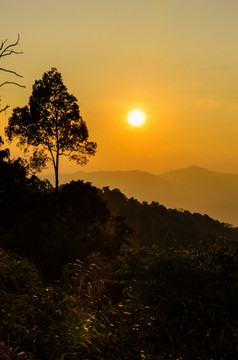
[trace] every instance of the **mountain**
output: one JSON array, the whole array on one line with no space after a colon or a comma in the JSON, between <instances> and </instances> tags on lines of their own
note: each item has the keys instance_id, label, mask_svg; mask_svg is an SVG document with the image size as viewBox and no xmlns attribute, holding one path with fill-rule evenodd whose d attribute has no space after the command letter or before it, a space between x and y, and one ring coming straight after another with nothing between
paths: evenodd
<instances>
[{"instance_id":1,"label":"mountain","mask_svg":"<svg viewBox=\"0 0 238 360\"><path fill-rule=\"evenodd\" d=\"M147 172L139 171L108 171L86 172L79 171L71 174L60 174L60 181L62 185L73 180L82 180L86 182L90 182L95 186L101 188L108 186L112 189L117 188L128 197L133 197L138 200L150 202L155 201L169 208L183 209L208 215L218 220L238 226L238 175L210 171L206 169L195 166L191 167L167 172L159 175L155 175ZM53 183L53 174L46 177Z\"/></svg>"},{"instance_id":2,"label":"mountain","mask_svg":"<svg viewBox=\"0 0 238 360\"><path fill-rule=\"evenodd\" d=\"M196 245L212 243L219 239L221 240L225 238L230 245L237 244L238 234L238 228L232 227L213 219L206 215L202 215L198 213L193 214L188 211L179 211L175 209L169 209L153 201L150 205L146 202L142 203L133 198L128 198L117 189L111 190L107 187L99 191L100 195L113 215L119 216L120 219L125 219L126 223L132 231L132 237L136 245L145 246L156 244L162 244L180 248L185 248Z\"/></svg>"},{"instance_id":3,"label":"mountain","mask_svg":"<svg viewBox=\"0 0 238 360\"><path fill-rule=\"evenodd\" d=\"M221 173L210 171L206 169L194 166L174 171L172 171L159 175L163 178L172 182L176 187L180 189L182 196L178 199L174 199L176 202L176 207L179 207L198 212L202 214L206 213L207 214L218 220L230 223L236 226L238 225L238 175L227 173Z\"/></svg>"},{"instance_id":4,"label":"mountain","mask_svg":"<svg viewBox=\"0 0 238 360\"><path fill-rule=\"evenodd\" d=\"M164 200L168 199L172 200L175 195L172 190L173 185L170 180L165 179L153 174L146 172L136 170L134 171L108 171L86 172L79 171L71 174L60 174L60 183L63 184L75 180L81 180L91 182L95 187L101 188L109 186L111 189L116 188L120 189L124 194L130 197L134 197L140 201L146 201L151 202L160 199ZM46 177L53 183L54 178L52 174Z\"/></svg>"}]
</instances>

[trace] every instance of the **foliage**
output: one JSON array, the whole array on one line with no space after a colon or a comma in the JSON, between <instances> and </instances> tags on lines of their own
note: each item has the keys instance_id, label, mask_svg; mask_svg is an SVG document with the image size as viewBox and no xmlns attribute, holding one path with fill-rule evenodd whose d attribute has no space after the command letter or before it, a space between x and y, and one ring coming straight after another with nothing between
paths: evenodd
<instances>
[{"instance_id":1,"label":"foliage","mask_svg":"<svg viewBox=\"0 0 238 360\"><path fill-rule=\"evenodd\" d=\"M110 211L117 216L124 216L125 221L134 231L135 244L138 246L150 246L154 244L158 244L168 246L174 246L175 248L186 247L208 240L214 242L218 236L224 236L230 244L237 243L238 235L238 228L233 228L212 219L209 216L196 213L192 214L186 210L182 212L175 209L167 209L158 203L154 202L150 204L146 202L141 203L133 198L129 199L117 189L111 190L106 186L101 192L101 197L106 203Z\"/></svg>"},{"instance_id":2,"label":"foliage","mask_svg":"<svg viewBox=\"0 0 238 360\"><path fill-rule=\"evenodd\" d=\"M0 250L0 316L1 320L0 327L0 355L1 359L14 359L29 360L34 358L28 352L32 350L28 343L34 341L34 330L31 324L31 319L33 316L33 307L32 300L34 300L35 292L38 287L41 286L41 279L35 266L25 259L20 258L19 256L8 253L1 249ZM21 343L23 347L21 349Z\"/></svg>"},{"instance_id":3,"label":"foliage","mask_svg":"<svg viewBox=\"0 0 238 360\"><path fill-rule=\"evenodd\" d=\"M74 96L68 93L67 89L63 83L61 75L55 68L53 68L44 74L41 80L35 81L29 101L29 105L21 108L15 108L6 128L6 134L9 140L18 139L18 145L26 151L30 146L33 150L33 154L29 162L30 168L40 172L46 165L49 160L53 165L55 171L56 183L56 188L58 188L59 156L66 156L71 160L75 161L79 164L86 164L89 155L95 155L96 143L88 141L88 130L85 122L80 115L77 100Z\"/></svg>"},{"instance_id":4,"label":"foliage","mask_svg":"<svg viewBox=\"0 0 238 360\"><path fill-rule=\"evenodd\" d=\"M65 267L63 277L60 282L46 288L41 283L35 267L26 260L0 250L0 258L1 280L3 279L1 290L0 356L4 359L55 359L59 358L70 359L88 358L99 359L111 340L111 335L105 308L109 307L107 298L103 294L105 283L100 270L95 264L85 264L79 261L69 264Z\"/></svg>"},{"instance_id":5,"label":"foliage","mask_svg":"<svg viewBox=\"0 0 238 360\"><path fill-rule=\"evenodd\" d=\"M5 236L8 231L13 228L13 219L17 222L18 216L26 211L25 205L27 202L30 196L38 192L46 192L50 187L49 181L42 181L35 176L28 176L24 163L20 158L13 160L10 159L10 153L8 149L0 150L0 175L1 173L0 182L0 219L1 237Z\"/></svg>"},{"instance_id":6,"label":"foliage","mask_svg":"<svg viewBox=\"0 0 238 360\"><path fill-rule=\"evenodd\" d=\"M25 292L31 292L35 287L40 285L41 283L36 267L31 263L27 260L22 258L15 254L15 255L12 254L0 249L0 275L1 291L2 293L6 292L10 292L14 294Z\"/></svg>"},{"instance_id":7,"label":"foliage","mask_svg":"<svg viewBox=\"0 0 238 360\"><path fill-rule=\"evenodd\" d=\"M163 249L157 247L136 249L124 245L120 257L121 265L116 274L109 274L90 260L83 262L78 260L65 266L61 280L47 287L42 286L37 269L26 260L0 250L1 300L0 354L7 359L90 359L101 360L158 359L162 360L179 359L209 360L214 359L234 359L237 351L237 297L238 293L237 280L238 273L237 253L221 243L199 249L193 248L185 250ZM114 303L112 293L119 285L122 290Z\"/></svg>"},{"instance_id":8,"label":"foliage","mask_svg":"<svg viewBox=\"0 0 238 360\"><path fill-rule=\"evenodd\" d=\"M32 236L31 231L36 235L36 228L32 229L31 224L36 224L36 218L39 222L38 212L38 208L40 200L42 201L50 189L50 184L46 181L42 181L35 176L28 176L27 171L21 159L11 160L8 148L0 151L0 226L0 243L2 247L10 250L17 251L19 254L28 255L32 247L29 243L28 238ZM24 253L24 247L30 246L28 253Z\"/></svg>"},{"instance_id":9,"label":"foliage","mask_svg":"<svg viewBox=\"0 0 238 360\"><path fill-rule=\"evenodd\" d=\"M171 359L234 359L237 349L237 329L238 321L237 304L238 288L237 284L238 272L237 253L224 245L219 243L212 246L198 249L192 248L186 250L164 249L155 246L151 248L137 249L125 247L120 258L122 264L118 274L120 280L124 286L124 294L122 304L126 320L124 328L124 347L132 349L131 357L139 359L141 351L146 358ZM123 319L119 322L123 325Z\"/></svg>"},{"instance_id":10,"label":"foliage","mask_svg":"<svg viewBox=\"0 0 238 360\"><path fill-rule=\"evenodd\" d=\"M127 227L121 219L111 215L104 202L98 194L98 190L89 184L78 181L61 187L59 193L60 212L59 214L61 227L57 237L55 213L55 195L48 183L38 179L35 175L28 177L26 169L20 160L10 160L8 150L1 150L0 169L1 173L0 184L0 245L4 248L18 253L31 259L41 268L44 278L51 280L59 277L61 266L77 259L84 259L93 252L98 252L114 261L119 251L121 244L126 241L128 234Z\"/></svg>"}]
</instances>

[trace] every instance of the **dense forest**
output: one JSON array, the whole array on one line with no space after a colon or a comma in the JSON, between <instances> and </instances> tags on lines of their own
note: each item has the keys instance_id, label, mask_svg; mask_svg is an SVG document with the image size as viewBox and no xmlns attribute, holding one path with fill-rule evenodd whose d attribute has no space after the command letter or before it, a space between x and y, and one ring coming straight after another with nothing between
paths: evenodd
<instances>
[{"instance_id":1,"label":"dense forest","mask_svg":"<svg viewBox=\"0 0 238 360\"><path fill-rule=\"evenodd\" d=\"M202 215L198 213L191 213L185 210L169 209L155 201L150 204L146 202L141 203L133 198L128 198L117 189L111 190L105 186L99 195L104 199L112 213L118 216L124 217L128 225L134 230L136 245L142 246L146 246L154 244L163 244L172 245L177 248L181 247L185 248L191 245L197 245L204 241L214 242L219 237L225 237L227 241L230 245L235 244L238 238L238 229L227 223L221 223L213 219L206 215Z\"/></svg>"},{"instance_id":2,"label":"dense forest","mask_svg":"<svg viewBox=\"0 0 238 360\"><path fill-rule=\"evenodd\" d=\"M29 146L34 147L28 159L12 159L1 138L0 166L0 360L74 360L79 359L112 360L147 359L170 360L210 360L235 359L237 354L238 322L237 300L238 296L237 229L202 215L168 209L157 203L140 203L136 200L126 198L119 190L99 189L81 181L73 182L60 186L58 181L60 157L64 155L80 164L86 163L88 156L95 155L96 143L89 141L86 123L81 118L75 98L67 92L59 73L54 68L34 83L32 95L27 106L14 109L5 132L9 140L17 139L27 155ZM55 187L37 177L36 172L44 168L49 160L55 169Z\"/></svg>"},{"instance_id":3,"label":"dense forest","mask_svg":"<svg viewBox=\"0 0 238 360\"><path fill-rule=\"evenodd\" d=\"M167 209L156 203L149 204L126 198L118 189L112 191L106 188L102 191L80 181L60 186L60 229L58 233L55 212L55 191L48 182L40 181L35 175L30 176L20 159L11 160L7 149L0 151L1 220L0 225L0 274L1 290L0 359L235 359L237 348L237 277L238 273L236 245L235 241L237 230L201 215Z\"/></svg>"}]
</instances>

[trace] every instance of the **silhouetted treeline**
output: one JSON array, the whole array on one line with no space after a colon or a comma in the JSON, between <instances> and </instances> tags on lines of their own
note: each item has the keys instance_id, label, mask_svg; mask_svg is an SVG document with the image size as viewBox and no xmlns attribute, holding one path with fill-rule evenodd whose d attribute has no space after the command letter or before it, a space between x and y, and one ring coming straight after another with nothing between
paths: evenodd
<instances>
[{"instance_id":1,"label":"silhouetted treeline","mask_svg":"<svg viewBox=\"0 0 238 360\"><path fill-rule=\"evenodd\" d=\"M0 169L1 173L0 184L0 246L32 259L49 278L57 277L62 265L77 258L84 259L93 252L98 252L103 256L116 258L122 243L126 242L129 236L136 246L149 246L156 244L178 247L186 247L190 245L197 245L202 242L213 242L219 237L224 237L231 244L238 240L238 229L230 227L212 219L206 215L195 214L169 209L155 202L149 204L145 202L141 203L133 198L129 199L117 189L111 190L105 187L102 191L86 183L79 181L61 186L59 192L60 214L60 228L57 232L55 212L55 193L49 182L40 180L35 176L30 176L20 159L14 160L10 159L8 150L1 150L0 155ZM133 232L131 236L129 228Z\"/></svg>"},{"instance_id":2,"label":"silhouetted treeline","mask_svg":"<svg viewBox=\"0 0 238 360\"><path fill-rule=\"evenodd\" d=\"M238 273L237 250L236 246L237 230L204 216L168 209L156 203L140 203L134 199L127 199L119 190L99 189L79 181L61 186L59 190L59 224L56 212L55 191L47 181L41 181L35 176L31 176L21 159L11 160L8 150L1 150L0 156L0 358L6 360L51 360L55 359L80 360L129 360L133 359L182 360L235 359L237 352L238 313L237 308L238 288L237 283Z\"/></svg>"},{"instance_id":3,"label":"silhouetted treeline","mask_svg":"<svg viewBox=\"0 0 238 360\"><path fill-rule=\"evenodd\" d=\"M0 160L0 246L4 248L18 253L29 258L40 267L48 279L58 277L62 265L77 258L84 259L93 252L99 252L103 256L114 258L118 253L122 242L126 239L128 231L126 224L118 217L112 216L105 203L98 194L98 190L88 183L76 182L62 186L59 193L60 213L60 227L57 231L55 211L56 202L54 190L48 182L42 181L35 176L28 176L23 163L19 160L10 160L8 150L2 150Z\"/></svg>"},{"instance_id":4,"label":"silhouetted treeline","mask_svg":"<svg viewBox=\"0 0 238 360\"><path fill-rule=\"evenodd\" d=\"M193 214L188 211L179 211L175 209L168 209L156 202L149 204L146 202L141 203L133 198L128 198L117 189L111 190L106 186L100 192L102 199L106 201L108 207L113 214L118 216L125 217L126 222L134 231L135 244L139 246L149 246L153 244L157 244L178 247L186 247L190 245L197 245L202 242L213 242L219 237L225 237L228 242L232 244L238 240L238 228L234 228L229 225L214 220L207 215L202 215L198 213Z\"/></svg>"}]
</instances>

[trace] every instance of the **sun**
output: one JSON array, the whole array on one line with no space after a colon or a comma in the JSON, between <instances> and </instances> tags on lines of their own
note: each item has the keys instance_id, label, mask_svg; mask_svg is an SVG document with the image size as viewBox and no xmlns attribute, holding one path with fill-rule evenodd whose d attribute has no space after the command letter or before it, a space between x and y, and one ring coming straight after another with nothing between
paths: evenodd
<instances>
[{"instance_id":1,"label":"sun","mask_svg":"<svg viewBox=\"0 0 238 360\"><path fill-rule=\"evenodd\" d=\"M128 123L133 126L137 127L142 126L145 122L146 118L146 114L142 111L139 109L135 109L131 111L130 111L127 116Z\"/></svg>"}]
</instances>

